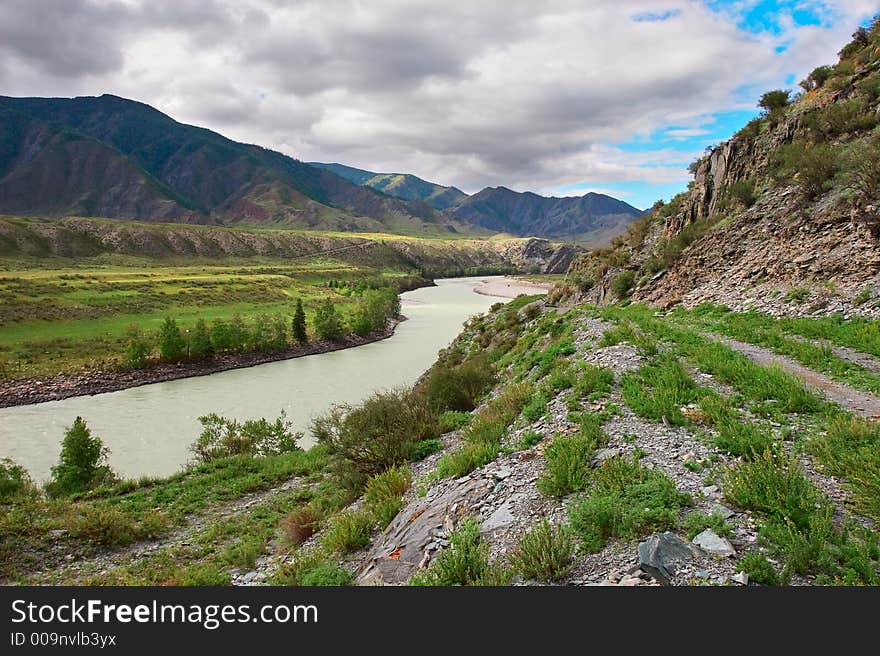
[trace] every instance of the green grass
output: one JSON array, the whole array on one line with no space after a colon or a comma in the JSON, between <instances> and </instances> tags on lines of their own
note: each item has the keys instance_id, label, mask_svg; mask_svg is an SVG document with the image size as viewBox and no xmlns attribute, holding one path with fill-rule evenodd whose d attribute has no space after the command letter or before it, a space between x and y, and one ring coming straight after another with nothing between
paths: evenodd
<instances>
[{"instance_id":1,"label":"green grass","mask_svg":"<svg viewBox=\"0 0 880 656\"><path fill-rule=\"evenodd\" d=\"M690 541L697 535L705 530L710 529L720 536L729 538L733 536L732 528L727 524L723 517L719 514L714 513L710 515L698 512L690 512L681 523L681 525Z\"/></svg>"},{"instance_id":2,"label":"green grass","mask_svg":"<svg viewBox=\"0 0 880 656\"><path fill-rule=\"evenodd\" d=\"M628 539L642 537L652 532L668 530L674 527L681 507L690 504L690 497L678 492L673 481L660 471L642 467L637 459L629 460L617 457L607 460L593 472L586 494L569 505L569 519L572 530L579 537L586 551L597 552L613 537Z\"/></svg>"},{"instance_id":3,"label":"green grass","mask_svg":"<svg viewBox=\"0 0 880 656\"><path fill-rule=\"evenodd\" d=\"M501 444L509 426L515 420L531 397L532 391L529 385L521 383L510 386L478 412L463 433L463 445L456 450L441 457L434 474L439 478L463 476L489 463L501 453Z\"/></svg>"},{"instance_id":4,"label":"green grass","mask_svg":"<svg viewBox=\"0 0 880 656\"><path fill-rule=\"evenodd\" d=\"M575 542L564 527L552 527L546 518L542 518L532 529L521 537L510 555L510 560L514 570L528 580L551 582L563 579L572 569L575 552Z\"/></svg>"},{"instance_id":5,"label":"green grass","mask_svg":"<svg viewBox=\"0 0 880 656\"><path fill-rule=\"evenodd\" d=\"M480 525L474 518L468 517L463 520L457 529L449 536L450 546L442 551L431 563L427 570L416 574L410 582L411 585L424 586L454 586L505 585L512 575L502 567L491 565L489 561L489 546L480 536Z\"/></svg>"},{"instance_id":6,"label":"green grass","mask_svg":"<svg viewBox=\"0 0 880 656\"><path fill-rule=\"evenodd\" d=\"M588 480L591 460L595 449L606 444L609 438L602 432L600 420L594 415L584 415L578 433L571 435L557 435L544 451L545 467L537 482L538 489L545 495L557 498L561 498L584 488Z\"/></svg>"},{"instance_id":7,"label":"green grass","mask_svg":"<svg viewBox=\"0 0 880 656\"><path fill-rule=\"evenodd\" d=\"M237 314L249 321L261 314L285 316L288 326L296 297L302 299L309 318L320 300L331 296L343 315L347 315L356 301L326 286L329 281L347 281L384 276L390 280L405 272L360 266L326 258L293 261L259 258L243 263L232 259L207 262L195 258L186 266L142 258L129 266L84 264L63 260L35 267L19 262L19 269L7 267L0 279L0 379L45 376L87 368L112 368L121 366L126 345L125 328L136 323L150 336L156 332L166 316L174 317L183 330L191 329L197 320L229 319Z\"/></svg>"},{"instance_id":8,"label":"green grass","mask_svg":"<svg viewBox=\"0 0 880 656\"><path fill-rule=\"evenodd\" d=\"M681 412L681 407L692 402L697 398L698 390L690 376L675 356L670 354L663 354L641 367L637 371L625 374L621 380L621 388L626 403L638 416L654 421L666 421L675 425L683 425L688 422Z\"/></svg>"}]
</instances>

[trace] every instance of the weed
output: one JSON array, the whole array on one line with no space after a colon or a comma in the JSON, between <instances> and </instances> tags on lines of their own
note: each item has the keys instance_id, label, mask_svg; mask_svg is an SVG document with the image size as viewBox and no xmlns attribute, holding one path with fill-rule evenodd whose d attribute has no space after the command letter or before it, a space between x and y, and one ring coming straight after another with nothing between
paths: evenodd
<instances>
[{"instance_id":1,"label":"weed","mask_svg":"<svg viewBox=\"0 0 880 656\"><path fill-rule=\"evenodd\" d=\"M545 517L530 531L522 536L510 556L510 561L514 569L528 580L549 581L557 581L563 578L571 571L574 554L574 542L564 527L553 528Z\"/></svg>"}]
</instances>

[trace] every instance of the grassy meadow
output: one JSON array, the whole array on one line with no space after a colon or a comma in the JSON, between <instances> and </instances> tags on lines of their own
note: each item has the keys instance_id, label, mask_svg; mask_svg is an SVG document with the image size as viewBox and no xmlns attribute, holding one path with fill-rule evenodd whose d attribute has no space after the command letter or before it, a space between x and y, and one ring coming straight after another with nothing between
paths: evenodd
<instances>
[{"instance_id":1,"label":"grassy meadow","mask_svg":"<svg viewBox=\"0 0 880 656\"><path fill-rule=\"evenodd\" d=\"M155 334L166 316L174 317L183 330L191 329L197 320L211 321L239 316L247 322L260 315L283 316L289 321L297 299L302 299L309 322L319 301L330 297L343 318L355 302L345 294L345 289L327 285L382 277L388 282L414 272L383 270L326 257L293 260L268 258L160 260L107 255L78 261L66 258L6 259L0 269L0 380L47 376L88 368L117 366L126 345L125 330L135 323L147 334Z\"/></svg>"}]
</instances>

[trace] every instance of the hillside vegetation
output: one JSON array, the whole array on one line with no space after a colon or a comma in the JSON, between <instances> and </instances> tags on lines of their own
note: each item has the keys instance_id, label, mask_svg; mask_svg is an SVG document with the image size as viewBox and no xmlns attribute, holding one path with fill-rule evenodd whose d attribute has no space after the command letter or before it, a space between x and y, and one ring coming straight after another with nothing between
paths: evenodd
<instances>
[{"instance_id":1,"label":"hillside vegetation","mask_svg":"<svg viewBox=\"0 0 880 656\"><path fill-rule=\"evenodd\" d=\"M873 315L877 313L880 220L880 25L877 21L868 29L859 28L835 65L816 68L802 83L802 93L775 89L761 98L762 113L729 140L710 150L690 167L695 177L686 191L667 202L658 202L651 213L631 226L626 235L580 259L571 269L566 294L600 303L633 297L666 307L681 302L691 306L708 301L743 309L802 314L843 312Z\"/></svg>"}]
</instances>

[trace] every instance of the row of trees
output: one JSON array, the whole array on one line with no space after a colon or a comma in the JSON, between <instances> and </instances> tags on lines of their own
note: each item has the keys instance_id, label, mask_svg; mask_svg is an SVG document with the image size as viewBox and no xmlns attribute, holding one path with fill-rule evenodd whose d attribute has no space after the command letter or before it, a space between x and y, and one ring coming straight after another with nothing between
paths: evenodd
<instances>
[{"instance_id":1,"label":"row of trees","mask_svg":"<svg viewBox=\"0 0 880 656\"><path fill-rule=\"evenodd\" d=\"M137 325L130 326L126 331L127 345L123 360L127 367L138 368L145 366L157 348L160 361L168 362L208 359L219 353L265 352L283 351L293 344L306 344L309 340L306 315L301 299L297 299L293 316L289 321L283 316L258 315L249 322L237 315L228 320L216 319L209 325L204 319L199 319L191 330L182 330L174 318L167 316L156 335L150 337ZM387 287L363 291L348 319L341 316L332 299L326 298L318 305L312 319L314 334L319 340L340 341L350 332L362 336L385 327L387 320L398 315L400 311L400 302L396 290Z\"/></svg>"}]
</instances>

